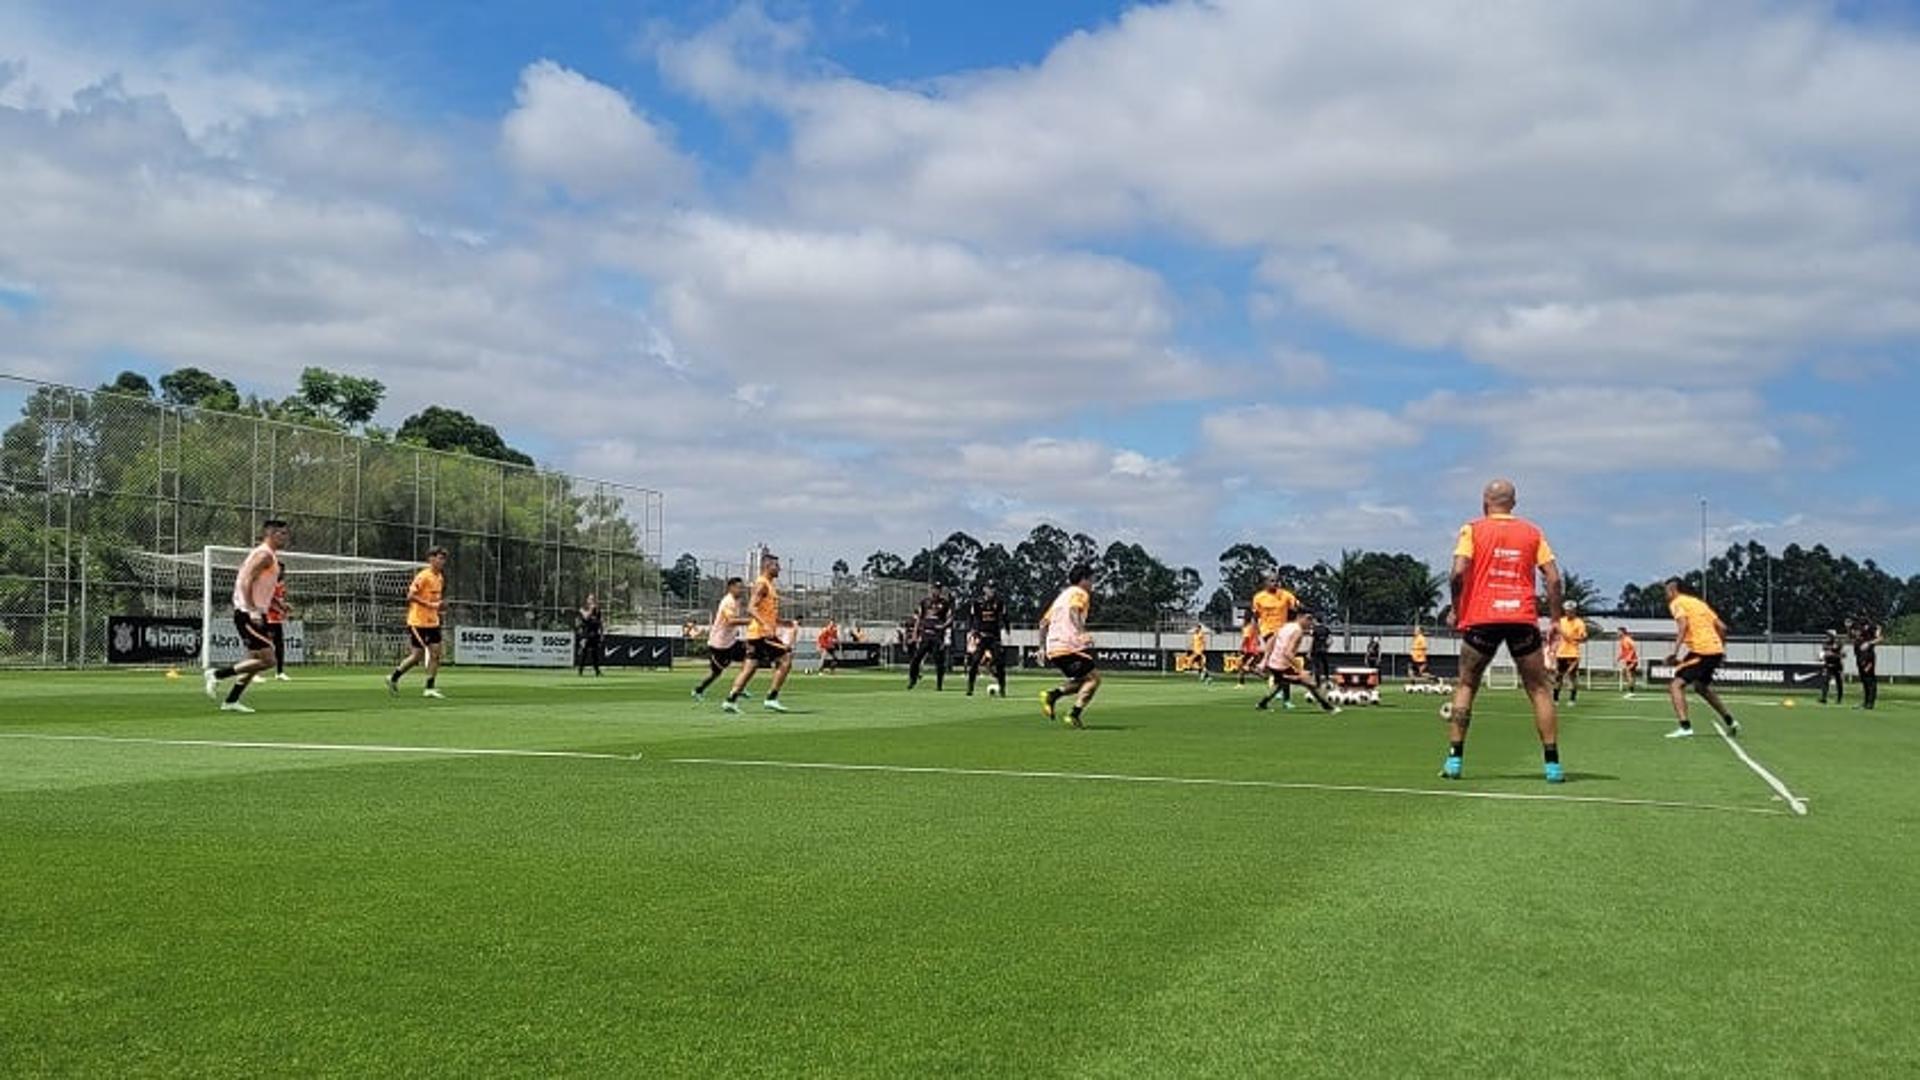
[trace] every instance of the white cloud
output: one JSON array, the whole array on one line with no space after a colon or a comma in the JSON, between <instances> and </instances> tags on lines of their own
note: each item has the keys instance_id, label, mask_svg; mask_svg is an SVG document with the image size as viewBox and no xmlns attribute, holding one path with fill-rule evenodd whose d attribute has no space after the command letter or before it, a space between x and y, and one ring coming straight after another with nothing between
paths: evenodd
<instances>
[{"instance_id":1,"label":"white cloud","mask_svg":"<svg viewBox=\"0 0 1920 1080\"><path fill-rule=\"evenodd\" d=\"M1623 474L1652 469L1676 476L1769 471L1783 463L1786 447L1768 419L1764 401L1756 394L1745 390L1686 391L1664 387L1566 386L1472 395L1441 392L1411 406L1408 414L1427 423L1465 426L1482 432L1490 444L1486 457L1488 472L1540 475Z\"/></svg>"},{"instance_id":2,"label":"white cloud","mask_svg":"<svg viewBox=\"0 0 1920 1080\"><path fill-rule=\"evenodd\" d=\"M683 193L690 188L696 171L692 162L674 150L669 137L616 90L547 59L525 67L515 96L517 105L501 124L502 149L511 165L529 179L560 185L578 197L609 197L645 201Z\"/></svg>"},{"instance_id":3,"label":"white cloud","mask_svg":"<svg viewBox=\"0 0 1920 1080\"><path fill-rule=\"evenodd\" d=\"M1417 445L1423 437L1419 428L1405 419L1377 409L1350 406L1306 408L1254 405L1212 414L1201 421L1202 455L1213 468L1249 475L1262 486L1292 491L1342 488L1360 484L1372 477L1379 459Z\"/></svg>"}]
</instances>

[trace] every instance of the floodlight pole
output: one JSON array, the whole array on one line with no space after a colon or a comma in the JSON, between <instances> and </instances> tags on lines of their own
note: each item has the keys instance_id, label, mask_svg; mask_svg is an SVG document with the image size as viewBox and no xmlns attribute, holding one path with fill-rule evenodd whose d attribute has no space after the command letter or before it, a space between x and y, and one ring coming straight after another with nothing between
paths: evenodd
<instances>
[{"instance_id":1,"label":"floodlight pole","mask_svg":"<svg viewBox=\"0 0 1920 1080\"><path fill-rule=\"evenodd\" d=\"M1700 593L1703 600L1707 600L1708 594L1707 576L1708 556L1707 525L1707 500L1703 495L1700 499L1701 522L1700 527L1700 570L1701 574Z\"/></svg>"}]
</instances>

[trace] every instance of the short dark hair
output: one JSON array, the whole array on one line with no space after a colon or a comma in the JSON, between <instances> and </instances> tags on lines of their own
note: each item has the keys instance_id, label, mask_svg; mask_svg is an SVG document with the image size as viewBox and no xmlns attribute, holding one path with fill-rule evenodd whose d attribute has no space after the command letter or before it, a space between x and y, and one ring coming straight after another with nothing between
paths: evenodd
<instances>
[{"instance_id":1,"label":"short dark hair","mask_svg":"<svg viewBox=\"0 0 1920 1080\"><path fill-rule=\"evenodd\" d=\"M1670 577L1665 581L1665 585L1673 588L1682 595L1697 596L1697 592L1685 579L1678 577Z\"/></svg>"},{"instance_id":2,"label":"short dark hair","mask_svg":"<svg viewBox=\"0 0 1920 1080\"><path fill-rule=\"evenodd\" d=\"M443 546L435 546L428 549L425 554L425 558L430 559L436 556L450 556L449 550Z\"/></svg>"},{"instance_id":3,"label":"short dark hair","mask_svg":"<svg viewBox=\"0 0 1920 1080\"><path fill-rule=\"evenodd\" d=\"M726 584L729 587L744 584L744 579L738 576L732 576L727 579Z\"/></svg>"},{"instance_id":4,"label":"short dark hair","mask_svg":"<svg viewBox=\"0 0 1920 1080\"><path fill-rule=\"evenodd\" d=\"M1090 580L1094 575L1093 567L1089 563L1082 562L1072 566L1069 573L1069 581L1075 583L1085 580Z\"/></svg>"},{"instance_id":5,"label":"short dark hair","mask_svg":"<svg viewBox=\"0 0 1920 1080\"><path fill-rule=\"evenodd\" d=\"M285 529L290 528L286 520L278 518L269 518L262 523L261 530L262 535L275 529Z\"/></svg>"}]
</instances>

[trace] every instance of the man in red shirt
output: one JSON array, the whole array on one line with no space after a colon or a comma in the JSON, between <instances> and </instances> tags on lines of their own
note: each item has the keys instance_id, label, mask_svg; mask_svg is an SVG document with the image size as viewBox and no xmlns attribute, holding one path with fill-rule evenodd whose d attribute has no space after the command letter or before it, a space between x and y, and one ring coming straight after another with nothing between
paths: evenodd
<instances>
[{"instance_id":1,"label":"man in red shirt","mask_svg":"<svg viewBox=\"0 0 1920 1080\"><path fill-rule=\"evenodd\" d=\"M1562 577L1553 553L1539 527L1513 514L1518 497L1511 480L1494 480L1483 491L1483 516L1461 528L1454 554L1451 582L1456 625L1461 635L1460 677L1447 712L1449 724L1449 750L1441 777L1459 779L1473 704L1486 669L1503 644L1507 647L1532 706L1543 750L1545 779L1552 784L1565 780L1557 748L1557 715L1553 699L1553 675L1547 665L1536 600L1536 574L1545 581L1548 611L1559 611L1562 604Z\"/></svg>"}]
</instances>

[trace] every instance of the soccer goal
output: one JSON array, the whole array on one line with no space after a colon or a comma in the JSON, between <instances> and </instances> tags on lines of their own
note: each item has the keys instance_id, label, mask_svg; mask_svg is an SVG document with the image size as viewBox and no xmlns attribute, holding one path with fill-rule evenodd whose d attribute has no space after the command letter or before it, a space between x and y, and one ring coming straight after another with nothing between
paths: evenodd
<instances>
[{"instance_id":1,"label":"soccer goal","mask_svg":"<svg viewBox=\"0 0 1920 1080\"><path fill-rule=\"evenodd\" d=\"M408 587L421 562L282 551L277 554L285 576L291 624L298 624L302 632L298 651L289 642L289 659L359 662L393 651L398 645ZM130 561L141 574L158 585L198 575L202 618L201 663L213 664L217 640L234 635L229 623L230 601L239 570L252 548L209 546L197 552L167 553L139 552Z\"/></svg>"},{"instance_id":2,"label":"soccer goal","mask_svg":"<svg viewBox=\"0 0 1920 1080\"><path fill-rule=\"evenodd\" d=\"M1512 690L1520 688L1520 681L1516 665L1503 654L1492 661L1489 666L1485 678L1485 684L1488 688L1500 690Z\"/></svg>"}]
</instances>

